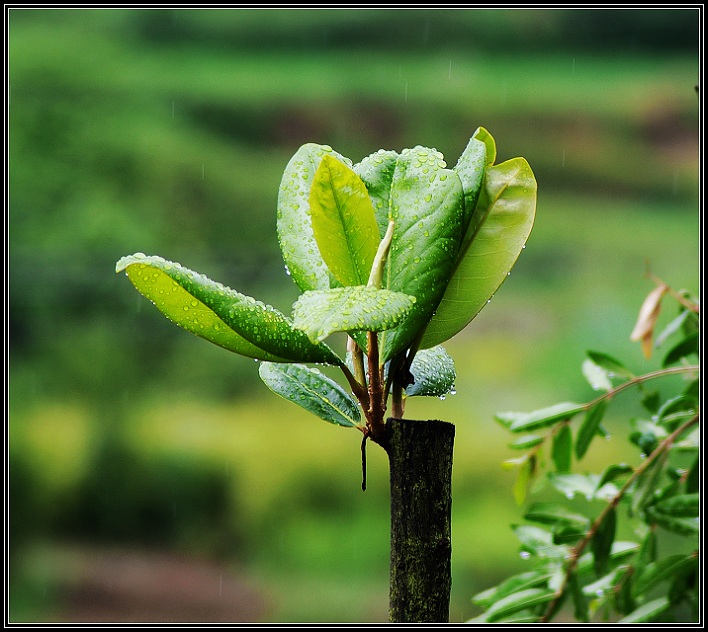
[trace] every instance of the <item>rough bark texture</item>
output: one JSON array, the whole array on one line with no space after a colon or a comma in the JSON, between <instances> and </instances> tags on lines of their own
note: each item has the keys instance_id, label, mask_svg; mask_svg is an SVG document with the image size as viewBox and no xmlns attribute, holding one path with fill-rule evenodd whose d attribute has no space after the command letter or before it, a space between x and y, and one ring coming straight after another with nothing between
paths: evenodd
<instances>
[{"instance_id":1,"label":"rough bark texture","mask_svg":"<svg viewBox=\"0 0 708 632\"><path fill-rule=\"evenodd\" d=\"M448 622L451 581L451 479L455 425L440 421L404 420L389 418L386 425L386 448L390 462L391 534L390 621L396 623Z\"/></svg>"}]
</instances>

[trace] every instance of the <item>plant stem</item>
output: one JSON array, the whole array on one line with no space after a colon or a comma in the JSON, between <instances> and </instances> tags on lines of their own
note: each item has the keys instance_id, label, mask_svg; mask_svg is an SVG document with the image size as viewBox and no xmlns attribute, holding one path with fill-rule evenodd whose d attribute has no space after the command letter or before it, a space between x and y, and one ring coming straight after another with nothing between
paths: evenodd
<instances>
[{"instance_id":1,"label":"plant stem","mask_svg":"<svg viewBox=\"0 0 708 632\"><path fill-rule=\"evenodd\" d=\"M368 340L368 366L369 372L368 389L369 405L367 417L370 427L372 439L378 441L383 435L385 431L384 422L384 416L386 408L384 386L383 388L381 367L379 365L379 357L378 336L376 332L367 332Z\"/></svg>"},{"instance_id":2,"label":"plant stem","mask_svg":"<svg viewBox=\"0 0 708 632\"><path fill-rule=\"evenodd\" d=\"M383 445L389 455L391 502L391 563L389 620L394 623L448 623L451 582L451 482L453 447L455 430L454 424L438 421L404 420L389 418L386 424L386 440Z\"/></svg>"}]
</instances>

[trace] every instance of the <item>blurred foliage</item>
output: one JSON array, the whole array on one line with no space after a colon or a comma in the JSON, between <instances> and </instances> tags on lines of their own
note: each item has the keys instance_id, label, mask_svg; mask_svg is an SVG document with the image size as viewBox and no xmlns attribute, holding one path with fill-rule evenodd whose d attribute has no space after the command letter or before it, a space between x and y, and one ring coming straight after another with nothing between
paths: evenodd
<instances>
[{"instance_id":1,"label":"blurred foliage","mask_svg":"<svg viewBox=\"0 0 708 632\"><path fill-rule=\"evenodd\" d=\"M358 594L349 601L375 603L368 586L387 586L388 519L384 455L370 454L369 491L360 494L358 450L349 434L320 426L274 402L258 384L256 367L159 321L112 270L124 252L158 252L287 311L298 293L283 269L275 236L275 205L281 175L290 156L305 142L328 143L357 161L381 146L399 150L415 142L458 156L473 130L484 124L501 147L529 159L540 186L537 224L510 282L451 349L459 375L455 398L412 406L409 416L443 418L457 423L453 529L453 619L467 616L469 594L502 579L503 553L515 537L505 531L514 511L508 476L497 467L506 437L487 421L499 408L524 409L542 398L579 392L583 381L572 379L586 343L629 359L636 353L625 333L642 293L635 288L648 256L669 284L697 288L698 268L698 11L663 9L593 10L61 10L12 8L8 11L9 183L9 380L12 547L82 534L146 542L140 507L155 504L154 542L243 558L284 598L275 617L310 621L340 616L320 603L322 576ZM117 515L133 516L130 531L86 514L130 484L136 498L116 498ZM42 604L21 594L11 597L31 619ZM185 531L166 523L172 498ZM475 527L476 542L461 542L455 529ZM208 518L213 544L194 535ZM371 533L367 547L341 534Z\"/></svg>"},{"instance_id":2,"label":"blurred foliage","mask_svg":"<svg viewBox=\"0 0 708 632\"><path fill-rule=\"evenodd\" d=\"M660 370L636 375L620 362L607 354L589 351L581 371L597 396L585 404L562 403L528 413L499 413L495 418L509 431L520 437L509 446L523 454L505 463L517 471L513 490L519 504L525 504L527 493L538 492L547 482L566 499L526 504L523 517L526 523L511 526L521 543L521 556L529 561L531 567L476 595L472 601L484 611L470 622L547 623L556 619L584 622L654 623L699 622L700 451L699 366L699 303L695 298L678 293L656 278L656 286L644 300L631 339L641 343L647 360L655 348L669 342ZM608 408L628 389L641 399L642 415L629 418L623 429L628 444L621 462L608 461L591 473L579 466L592 444L610 437L602 422ZM678 313L662 331L655 330L659 314L670 293L678 304ZM662 394L656 387L659 380L670 383Z\"/></svg>"}]
</instances>

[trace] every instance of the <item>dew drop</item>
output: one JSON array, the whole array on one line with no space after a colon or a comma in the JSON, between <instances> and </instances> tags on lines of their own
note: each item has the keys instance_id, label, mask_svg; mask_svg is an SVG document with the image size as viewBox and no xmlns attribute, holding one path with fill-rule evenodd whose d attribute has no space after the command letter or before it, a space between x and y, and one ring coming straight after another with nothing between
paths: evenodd
<instances>
[{"instance_id":1,"label":"dew drop","mask_svg":"<svg viewBox=\"0 0 708 632\"><path fill-rule=\"evenodd\" d=\"M532 556L531 555L528 551L521 551L520 554L519 554L522 559L528 559Z\"/></svg>"}]
</instances>

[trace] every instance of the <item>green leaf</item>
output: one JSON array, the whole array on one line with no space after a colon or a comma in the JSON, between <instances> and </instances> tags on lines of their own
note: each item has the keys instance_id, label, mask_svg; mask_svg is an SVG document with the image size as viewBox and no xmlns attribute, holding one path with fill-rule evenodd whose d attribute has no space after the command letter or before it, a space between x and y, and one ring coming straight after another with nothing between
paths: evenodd
<instances>
[{"instance_id":1,"label":"green leaf","mask_svg":"<svg viewBox=\"0 0 708 632\"><path fill-rule=\"evenodd\" d=\"M633 467L627 464L612 464L606 468L598 484L598 488L599 488L613 481L620 476L631 473L635 470Z\"/></svg>"},{"instance_id":2,"label":"green leaf","mask_svg":"<svg viewBox=\"0 0 708 632\"><path fill-rule=\"evenodd\" d=\"M561 473L568 472L570 469L572 461L572 437L570 428L568 424L564 424L560 428L553 436L552 451L552 458L557 471Z\"/></svg>"},{"instance_id":3,"label":"green leaf","mask_svg":"<svg viewBox=\"0 0 708 632\"><path fill-rule=\"evenodd\" d=\"M543 568L537 569L512 576L505 580L497 586L479 593L472 598L472 602L484 608L489 608L492 604L509 595L530 588L538 587L546 583L556 572L554 566L548 566Z\"/></svg>"},{"instance_id":4,"label":"green leaf","mask_svg":"<svg viewBox=\"0 0 708 632\"><path fill-rule=\"evenodd\" d=\"M588 500L593 499L598 489L598 479L597 475L584 475L575 473L561 474L557 474L549 471L548 476L549 482L569 499L577 495L579 495Z\"/></svg>"},{"instance_id":5,"label":"green leaf","mask_svg":"<svg viewBox=\"0 0 708 632\"><path fill-rule=\"evenodd\" d=\"M324 420L334 424L346 427L363 427L359 408L356 401L338 384L316 369L300 364L290 364L286 365L263 362L259 368L259 375L268 388L285 399L294 403Z\"/></svg>"},{"instance_id":6,"label":"green leaf","mask_svg":"<svg viewBox=\"0 0 708 632\"><path fill-rule=\"evenodd\" d=\"M615 537L617 520L615 508L610 508L602 520L595 533L591 543L594 560L594 567L597 575L607 572L610 555Z\"/></svg>"},{"instance_id":7,"label":"green leaf","mask_svg":"<svg viewBox=\"0 0 708 632\"><path fill-rule=\"evenodd\" d=\"M354 171L331 155L324 155L317 170L311 187L309 200L313 232L321 255L332 274L343 286L355 286L367 284L380 239L371 199L363 182Z\"/></svg>"},{"instance_id":8,"label":"green leaf","mask_svg":"<svg viewBox=\"0 0 708 632\"><path fill-rule=\"evenodd\" d=\"M585 359L582 364L582 372L589 384L594 390L605 391L605 392L611 390L612 386L610 379L611 372L589 359Z\"/></svg>"},{"instance_id":9,"label":"green leaf","mask_svg":"<svg viewBox=\"0 0 708 632\"><path fill-rule=\"evenodd\" d=\"M327 145L309 143L300 147L286 167L280 186L277 205L277 233L285 264L297 286L303 291L329 288L331 285L330 274L320 253L312 225L309 200L312 182L322 159L325 155L333 156L346 164L350 164L349 160L334 151Z\"/></svg>"},{"instance_id":10,"label":"green leaf","mask_svg":"<svg viewBox=\"0 0 708 632\"><path fill-rule=\"evenodd\" d=\"M668 458L668 452L665 451L649 464L649 465L640 475L635 482L635 486L631 498L631 513L634 514L646 505L654 500L657 484L660 478Z\"/></svg>"},{"instance_id":11,"label":"green leaf","mask_svg":"<svg viewBox=\"0 0 708 632\"><path fill-rule=\"evenodd\" d=\"M536 472L536 460L534 456L525 456L521 459L515 481L513 485L512 492L517 505L522 505L526 498L530 484Z\"/></svg>"},{"instance_id":12,"label":"green leaf","mask_svg":"<svg viewBox=\"0 0 708 632\"><path fill-rule=\"evenodd\" d=\"M487 303L505 280L525 245L533 225L535 213L537 184L533 173L527 162L521 158L516 158L497 165L488 167L473 219L464 239L455 268L443 297L423 336L421 348L431 347L448 340L467 326Z\"/></svg>"},{"instance_id":13,"label":"green leaf","mask_svg":"<svg viewBox=\"0 0 708 632\"><path fill-rule=\"evenodd\" d=\"M684 310L664 328L661 333L656 336L654 344L657 347L661 346L667 338L680 330L686 320L690 317L691 313L689 310Z\"/></svg>"},{"instance_id":14,"label":"green leaf","mask_svg":"<svg viewBox=\"0 0 708 632\"><path fill-rule=\"evenodd\" d=\"M658 511L675 516L682 516L695 517L699 516L700 500L700 494L695 493L683 494L668 498L657 503L653 508Z\"/></svg>"},{"instance_id":15,"label":"green leaf","mask_svg":"<svg viewBox=\"0 0 708 632\"><path fill-rule=\"evenodd\" d=\"M405 388L406 396L430 396L443 397L453 392L456 375L454 362L443 347L440 346L419 351L415 356L410 369L414 382Z\"/></svg>"},{"instance_id":16,"label":"green leaf","mask_svg":"<svg viewBox=\"0 0 708 632\"><path fill-rule=\"evenodd\" d=\"M480 193L485 172L487 165L493 164L495 156L494 142L490 134L483 128L478 128L460 157L454 169L459 176L463 187L464 195L464 217L462 225L462 233L466 233L472 219ZM491 153L491 160L488 160L488 142L492 144Z\"/></svg>"},{"instance_id":17,"label":"green leaf","mask_svg":"<svg viewBox=\"0 0 708 632\"><path fill-rule=\"evenodd\" d=\"M277 310L179 265L155 256L148 256L139 253L121 259L116 266L116 272L125 271L134 286L173 322L188 331L228 350L245 356L262 360L285 362L314 362L338 365L343 363L330 348L323 344L313 344L304 333L294 328L290 320Z\"/></svg>"},{"instance_id":18,"label":"green leaf","mask_svg":"<svg viewBox=\"0 0 708 632\"><path fill-rule=\"evenodd\" d=\"M382 331L396 326L409 314L416 301L415 297L400 293L363 286L335 288L321 291L307 291L300 296L293 308L294 326L298 329L304 331L313 342L323 340L334 332L341 331L351 332L356 331Z\"/></svg>"},{"instance_id":19,"label":"green leaf","mask_svg":"<svg viewBox=\"0 0 708 632\"><path fill-rule=\"evenodd\" d=\"M494 622L505 621L509 617L519 612L548 602L554 599L556 595L555 591L545 588L529 588L511 594L496 602L482 615L472 620L472 622Z\"/></svg>"},{"instance_id":20,"label":"green leaf","mask_svg":"<svg viewBox=\"0 0 708 632\"><path fill-rule=\"evenodd\" d=\"M400 154L394 151L382 149L369 156L353 167L354 172L362 179L366 186L373 205L380 235L382 238L387 230L389 220L391 193L391 187Z\"/></svg>"},{"instance_id":21,"label":"green leaf","mask_svg":"<svg viewBox=\"0 0 708 632\"><path fill-rule=\"evenodd\" d=\"M572 526L582 529L586 529L590 526L590 521L588 517L584 515L570 510L564 505L553 503L534 503L528 510L524 516L527 520L544 524L560 524Z\"/></svg>"},{"instance_id":22,"label":"green leaf","mask_svg":"<svg viewBox=\"0 0 708 632\"><path fill-rule=\"evenodd\" d=\"M634 583L634 597L638 596L647 592L658 583L669 579L684 572L688 569L694 567L697 563L697 558L693 555L689 555L678 554L671 555L646 565L637 569L638 573Z\"/></svg>"},{"instance_id":23,"label":"green leaf","mask_svg":"<svg viewBox=\"0 0 708 632\"><path fill-rule=\"evenodd\" d=\"M516 525L511 527L522 546L522 553L527 553L531 555L537 555L542 558L557 560L564 560L570 551L567 546L553 544L553 535L546 529L531 525Z\"/></svg>"},{"instance_id":24,"label":"green leaf","mask_svg":"<svg viewBox=\"0 0 708 632\"><path fill-rule=\"evenodd\" d=\"M382 287L415 296L418 301L403 324L381 335L382 361L390 359L411 344L432 317L448 284L459 251L463 208L463 191L459 176L452 170L446 169L442 154L432 149L418 146L412 149L404 149L397 158L394 169L385 172L390 178L390 188L388 196L388 219L394 221L395 228L383 276Z\"/></svg>"},{"instance_id":25,"label":"green leaf","mask_svg":"<svg viewBox=\"0 0 708 632\"><path fill-rule=\"evenodd\" d=\"M587 410L583 420L578 430L575 445L576 458L579 460L583 458L586 453L593 438L597 435L598 429L603 418L608 405L608 400L603 399L591 408Z\"/></svg>"},{"instance_id":26,"label":"green leaf","mask_svg":"<svg viewBox=\"0 0 708 632\"><path fill-rule=\"evenodd\" d=\"M512 432L517 432L528 431L553 425L558 422L568 420L584 410L584 405L566 402L527 413L512 412L502 413L495 414L495 419Z\"/></svg>"},{"instance_id":27,"label":"green leaf","mask_svg":"<svg viewBox=\"0 0 708 632\"><path fill-rule=\"evenodd\" d=\"M699 349L698 345L699 341L699 332L694 332L678 343L668 352L663 361L662 366L667 367L678 362L689 355L698 355Z\"/></svg>"},{"instance_id":28,"label":"green leaf","mask_svg":"<svg viewBox=\"0 0 708 632\"><path fill-rule=\"evenodd\" d=\"M582 592L582 588L578 578L577 572L572 572L569 577L569 591L573 599L574 613L575 619L580 622L589 622L588 602Z\"/></svg>"},{"instance_id":29,"label":"green leaf","mask_svg":"<svg viewBox=\"0 0 708 632\"><path fill-rule=\"evenodd\" d=\"M535 446L543 442L545 438L542 436L533 434L529 434L521 437L509 445L509 448L519 450L530 448Z\"/></svg>"},{"instance_id":30,"label":"green leaf","mask_svg":"<svg viewBox=\"0 0 708 632\"><path fill-rule=\"evenodd\" d=\"M700 533L700 526L698 517L689 517L677 516L659 511L653 506L648 506L646 510L647 521L652 524L656 524L670 532L686 536L692 536Z\"/></svg>"},{"instance_id":31,"label":"green leaf","mask_svg":"<svg viewBox=\"0 0 708 632\"><path fill-rule=\"evenodd\" d=\"M650 622L654 621L666 611L670 604L668 597L660 597L644 604L628 615L619 620L618 623L637 623Z\"/></svg>"},{"instance_id":32,"label":"green leaf","mask_svg":"<svg viewBox=\"0 0 708 632\"><path fill-rule=\"evenodd\" d=\"M607 370L609 377L620 376L632 379L635 375L630 371L620 362L611 356L604 353L593 351L587 351L586 354L595 364Z\"/></svg>"}]
</instances>

